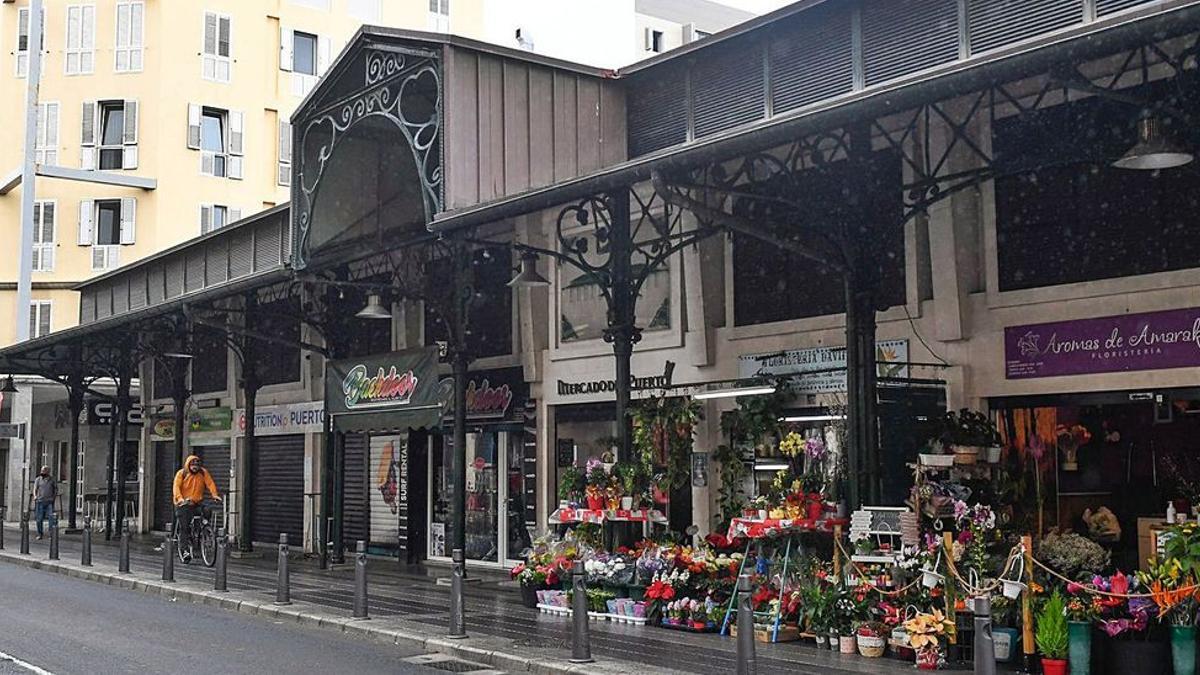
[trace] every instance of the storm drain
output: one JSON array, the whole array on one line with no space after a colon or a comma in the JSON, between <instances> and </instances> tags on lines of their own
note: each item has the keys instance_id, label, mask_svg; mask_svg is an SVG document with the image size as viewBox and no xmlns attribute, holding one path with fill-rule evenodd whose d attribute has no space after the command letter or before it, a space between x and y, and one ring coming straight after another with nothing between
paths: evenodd
<instances>
[{"instance_id":1,"label":"storm drain","mask_svg":"<svg viewBox=\"0 0 1200 675\"><path fill-rule=\"evenodd\" d=\"M432 669L456 673L468 673L474 675L504 675L503 671L491 669L484 665L461 660L444 654L426 654L402 659L406 663L423 666Z\"/></svg>"}]
</instances>

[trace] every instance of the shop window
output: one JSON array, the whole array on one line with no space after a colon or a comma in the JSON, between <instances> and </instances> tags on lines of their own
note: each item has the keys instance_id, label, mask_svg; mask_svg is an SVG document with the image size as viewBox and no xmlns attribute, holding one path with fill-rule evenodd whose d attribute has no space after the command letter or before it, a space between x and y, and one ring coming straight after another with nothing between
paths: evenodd
<instances>
[{"instance_id":1,"label":"shop window","mask_svg":"<svg viewBox=\"0 0 1200 675\"><path fill-rule=\"evenodd\" d=\"M842 274L831 268L750 236L734 235L733 242L734 325L740 326L760 324L840 313L845 310L845 292ZM899 157L891 152L876 152L871 162L872 187L869 191L871 222L876 224L881 299L889 307L906 302L904 235L900 222L903 208ZM790 222L770 234L793 240L803 230L812 231L844 221L847 203L842 189L852 181L851 166L846 162L834 162L820 169L809 170L799 177L800 191L809 207L801 216L800 230ZM826 244L810 235L798 240L811 244L817 252Z\"/></svg>"},{"instance_id":2,"label":"shop window","mask_svg":"<svg viewBox=\"0 0 1200 675\"><path fill-rule=\"evenodd\" d=\"M513 274L511 256L505 247L476 251L472 260L472 272L474 276L474 295L471 302L467 344L471 354L477 358L512 354L512 291L507 285ZM425 326L426 344L447 340L447 331L433 303L425 303ZM428 266L431 289L452 288L452 270L448 260L439 260Z\"/></svg>"},{"instance_id":3,"label":"shop window","mask_svg":"<svg viewBox=\"0 0 1200 675\"><path fill-rule=\"evenodd\" d=\"M191 389L194 394L204 394L225 391L228 386L228 370L227 343L223 332L208 327L196 326L193 341L194 357L191 361Z\"/></svg>"},{"instance_id":4,"label":"shop window","mask_svg":"<svg viewBox=\"0 0 1200 675\"><path fill-rule=\"evenodd\" d=\"M1157 273L1200 266L1200 240L1194 236L1194 214L1200 210L1200 174L1188 168L1153 171L1126 170L1113 167L1110 163L1134 144L1138 111L1129 105L1096 97L997 121L994 128L996 162L1003 175L995 181L996 224L1000 291L1006 291ZM1164 93L1145 88L1129 95L1161 101ZM1180 140L1182 129L1168 125L1169 119L1163 119L1165 131ZM1184 146L1195 147L1195 138L1189 138ZM1044 167L1022 172L1025 166Z\"/></svg>"},{"instance_id":5,"label":"shop window","mask_svg":"<svg viewBox=\"0 0 1200 675\"><path fill-rule=\"evenodd\" d=\"M608 303L595 280L570 265L558 265L559 301L559 343L564 344L600 339L608 325ZM635 324L646 333L668 330L672 327L672 270L676 259L668 259L651 272L643 284L635 306ZM580 230L569 235L587 237L589 262L598 265L604 262L603 246L589 232ZM644 226L634 235L640 239L656 236L651 227ZM640 274L640 264L635 256L634 273Z\"/></svg>"},{"instance_id":6,"label":"shop window","mask_svg":"<svg viewBox=\"0 0 1200 675\"><path fill-rule=\"evenodd\" d=\"M301 372L301 351L298 344L301 334L299 315L300 309L295 298L259 305L256 317L256 332L275 337L284 343L256 343L255 361L258 365L260 381L263 386L290 383L299 381Z\"/></svg>"}]
</instances>

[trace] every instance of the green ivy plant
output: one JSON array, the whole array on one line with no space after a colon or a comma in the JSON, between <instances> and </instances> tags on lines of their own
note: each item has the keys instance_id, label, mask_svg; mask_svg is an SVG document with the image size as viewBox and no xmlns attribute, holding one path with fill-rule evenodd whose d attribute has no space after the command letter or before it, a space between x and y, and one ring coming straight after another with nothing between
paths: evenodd
<instances>
[{"instance_id":1,"label":"green ivy plant","mask_svg":"<svg viewBox=\"0 0 1200 675\"><path fill-rule=\"evenodd\" d=\"M632 412L633 432L633 444L645 475L662 474L662 479L656 483L660 490L683 487L689 479L691 456L694 443L694 427L702 417L702 409L700 403L690 398L683 397L653 396L639 402Z\"/></svg>"},{"instance_id":2,"label":"green ivy plant","mask_svg":"<svg viewBox=\"0 0 1200 675\"><path fill-rule=\"evenodd\" d=\"M719 466L720 482L718 493L718 505L719 511L715 524L717 531L724 531L733 518L740 516L746 502L747 496L743 488L750 470L737 450L729 444L721 444L711 454L712 461Z\"/></svg>"}]
</instances>

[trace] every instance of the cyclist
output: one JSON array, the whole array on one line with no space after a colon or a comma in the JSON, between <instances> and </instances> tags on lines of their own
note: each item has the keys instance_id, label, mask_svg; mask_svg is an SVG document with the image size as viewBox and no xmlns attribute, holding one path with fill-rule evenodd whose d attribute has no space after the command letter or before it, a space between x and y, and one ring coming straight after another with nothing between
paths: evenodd
<instances>
[{"instance_id":1,"label":"cyclist","mask_svg":"<svg viewBox=\"0 0 1200 675\"><path fill-rule=\"evenodd\" d=\"M189 563L192 557L190 528L193 517L201 513L202 503L206 488L216 502L222 500L211 475L202 465L201 457L191 455L185 460L184 468L176 473L173 483L173 495L178 531L178 540L183 548L183 560Z\"/></svg>"}]
</instances>

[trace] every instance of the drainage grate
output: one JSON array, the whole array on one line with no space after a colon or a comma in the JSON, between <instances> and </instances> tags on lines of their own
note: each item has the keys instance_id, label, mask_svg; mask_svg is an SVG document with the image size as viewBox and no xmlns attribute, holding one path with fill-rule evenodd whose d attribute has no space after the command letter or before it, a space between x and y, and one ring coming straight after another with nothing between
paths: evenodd
<instances>
[{"instance_id":1,"label":"drainage grate","mask_svg":"<svg viewBox=\"0 0 1200 675\"><path fill-rule=\"evenodd\" d=\"M463 673L495 674L501 672L489 668L485 665L459 660L444 654L426 654L402 659L404 662L446 672Z\"/></svg>"}]
</instances>

